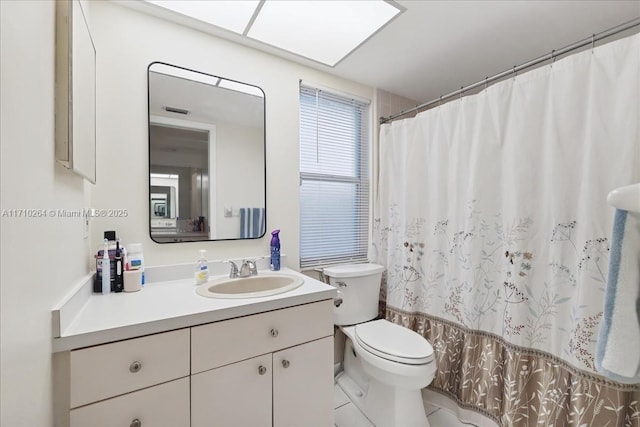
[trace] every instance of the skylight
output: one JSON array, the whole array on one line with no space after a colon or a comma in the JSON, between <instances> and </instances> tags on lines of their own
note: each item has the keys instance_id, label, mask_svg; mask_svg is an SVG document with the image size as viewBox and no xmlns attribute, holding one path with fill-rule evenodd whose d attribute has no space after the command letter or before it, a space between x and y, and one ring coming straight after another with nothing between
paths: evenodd
<instances>
[{"instance_id":1,"label":"skylight","mask_svg":"<svg viewBox=\"0 0 640 427\"><path fill-rule=\"evenodd\" d=\"M244 32L252 17L260 1L258 0L217 0L213 1L193 0L145 0L148 2L164 8L230 31L241 34Z\"/></svg>"},{"instance_id":2,"label":"skylight","mask_svg":"<svg viewBox=\"0 0 640 427\"><path fill-rule=\"evenodd\" d=\"M394 2L379 0L276 0L198 1L146 0L146 1L181 14L245 36L249 38L329 66L334 66L404 10Z\"/></svg>"}]
</instances>

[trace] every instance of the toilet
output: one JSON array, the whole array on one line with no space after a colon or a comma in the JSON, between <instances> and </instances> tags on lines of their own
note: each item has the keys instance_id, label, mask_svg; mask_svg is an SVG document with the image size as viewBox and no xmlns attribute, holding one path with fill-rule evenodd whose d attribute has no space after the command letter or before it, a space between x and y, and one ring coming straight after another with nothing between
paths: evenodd
<instances>
[{"instance_id":1,"label":"toilet","mask_svg":"<svg viewBox=\"0 0 640 427\"><path fill-rule=\"evenodd\" d=\"M378 314L378 304L381 279L384 267L375 263L337 265L325 268L323 273L338 291L334 312L334 324L340 327L346 337L343 365L345 369L336 376L336 382L349 398L376 427L429 427L420 390L429 385L435 376L436 366L432 346L424 337L409 329L385 320L374 320Z\"/></svg>"}]
</instances>

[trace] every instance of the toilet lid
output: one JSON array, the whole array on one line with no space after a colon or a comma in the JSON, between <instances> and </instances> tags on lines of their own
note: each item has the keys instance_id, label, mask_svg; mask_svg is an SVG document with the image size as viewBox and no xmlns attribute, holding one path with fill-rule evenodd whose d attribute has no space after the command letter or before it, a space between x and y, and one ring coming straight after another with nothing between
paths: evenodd
<instances>
[{"instance_id":1,"label":"toilet lid","mask_svg":"<svg viewBox=\"0 0 640 427\"><path fill-rule=\"evenodd\" d=\"M433 358L433 349L429 342L417 333L409 329L385 320L378 320L374 321L355 325L355 337L359 344L366 350L385 359L408 364L424 364L430 362Z\"/></svg>"}]
</instances>

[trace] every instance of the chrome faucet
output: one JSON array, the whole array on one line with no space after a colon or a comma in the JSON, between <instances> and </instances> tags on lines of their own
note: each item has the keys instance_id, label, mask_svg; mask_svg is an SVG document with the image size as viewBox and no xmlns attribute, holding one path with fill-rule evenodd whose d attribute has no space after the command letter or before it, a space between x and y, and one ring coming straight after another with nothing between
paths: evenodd
<instances>
[{"instance_id":1,"label":"chrome faucet","mask_svg":"<svg viewBox=\"0 0 640 427\"><path fill-rule=\"evenodd\" d=\"M245 277L256 276L258 273L256 265L255 260L243 260L243 262L238 275L240 277Z\"/></svg>"},{"instance_id":2,"label":"chrome faucet","mask_svg":"<svg viewBox=\"0 0 640 427\"><path fill-rule=\"evenodd\" d=\"M223 262L231 263L230 264L230 269L229 278L233 279L238 277L239 273L238 269L237 264L230 260L227 260Z\"/></svg>"}]
</instances>

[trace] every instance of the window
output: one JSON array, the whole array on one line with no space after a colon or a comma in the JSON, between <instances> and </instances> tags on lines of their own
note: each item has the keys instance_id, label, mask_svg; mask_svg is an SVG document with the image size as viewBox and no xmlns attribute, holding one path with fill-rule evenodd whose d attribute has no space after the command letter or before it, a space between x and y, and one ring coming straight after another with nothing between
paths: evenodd
<instances>
[{"instance_id":1,"label":"window","mask_svg":"<svg viewBox=\"0 0 640 427\"><path fill-rule=\"evenodd\" d=\"M348 261L363 261L367 260L369 212L369 103L304 85L300 86L300 267L304 268Z\"/></svg>"}]
</instances>

